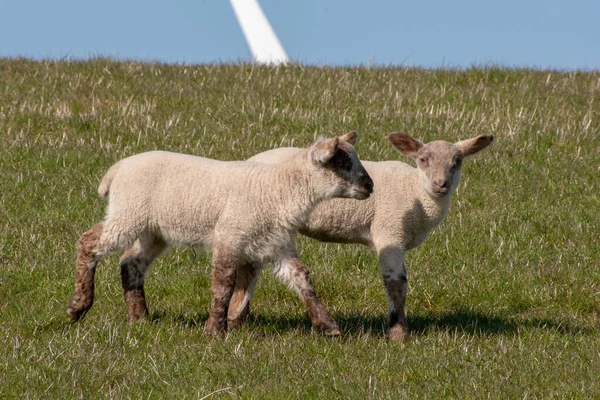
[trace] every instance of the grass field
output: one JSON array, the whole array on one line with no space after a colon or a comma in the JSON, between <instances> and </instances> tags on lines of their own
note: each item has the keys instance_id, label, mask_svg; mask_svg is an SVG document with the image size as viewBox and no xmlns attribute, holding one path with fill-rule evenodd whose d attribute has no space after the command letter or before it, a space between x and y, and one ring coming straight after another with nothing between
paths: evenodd
<instances>
[{"instance_id":1,"label":"grass field","mask_svg":"<svg viewBox=\"0 0 600 400\"><path fill-rule=\"evenodd\" d=\"M399 68L309 68L298 66L274 68L247 65L173 66L96 59L88 62L39 62L0 58L0 398L359 398L600 398L600 194L600 73L515 70L486 67L457 71L434 71ZM420 248L408 253L409 289L407 310L413 338L405 345L387 342L384 333L387 304L375 254L358 246L323 244L300 238L301 257L311 268L316 290L343 330L342 338L327 338L313 332L305 308L293 293L267 273L259 281L250 322L224 339L206 339L202 333L209 306L209 257L178 249L152 264L145 288L152 316L151 323L128 326L116 255L104 260L97 270L95 306L81 322L70 326L64 313L74 287L75 245L78 236L103 217L104 203L96 194L98 183L109 166L122 157L155 148L224 159L243 159L274 146L307 146L317 135L332 136L354 129L361 133L357 149L363 160L402 160L386 140L385 133L401 130L425 141L440 139L454 141L484 133L495 134L495 143L463 167L462 181L446 220Z\"/></svg>"}]
</instances>

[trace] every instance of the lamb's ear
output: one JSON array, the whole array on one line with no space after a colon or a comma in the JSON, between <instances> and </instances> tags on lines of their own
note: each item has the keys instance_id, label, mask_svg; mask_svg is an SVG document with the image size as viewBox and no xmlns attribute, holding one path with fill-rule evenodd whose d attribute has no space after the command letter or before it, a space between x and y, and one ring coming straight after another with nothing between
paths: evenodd
<instances>
[{"instance_id":1,"label":"lamb's ear","mask_svg":"<svg viewBox=\"0 0 600 400\"><path fill-rule=\"evenodd\" d=\"M355 131L350 131L345 134L341 136L337 137L339 138L339 140L347 142L352 145L354 146L356 144L358 136L358 133Z\"/></svg>"},{"instance_id":2,"label":"lamb's ear","mask_svg":"<svg viewBox=\"0 0 600 400\"><path fill-rule=\"evenodd\" d=\"M312 145L309 151L310 157L313 162L318 165L325 165L335 154L338 149L340 140L337 136L336 138L319 140Z\"/></svg>"},{"instance_id":3,"label":"lamb's ear","mask_svg":"<svg viewBox=\"0 0 600 400\"><path fill-rule=\"evenodd\" d=\"M413 138L407 134L399 132L393 132L388 135L388 138L390 141L399 152L405 155L409 156L413 158L417 158L419 150L425 145L419 140Z\"/></svg>"},{"instance_id":4,"label":"lamb's ear","mask_svg":"<svg viewBox=\"0 0 600 400\"><path fill-rule=\"evenodd\" d=\"M486 147L491 144L494 138L492 135L480 135L476 137L458 142L454 145L462 152L464 156L469 156L478 152Z\"/></svg>"}]
</instances>

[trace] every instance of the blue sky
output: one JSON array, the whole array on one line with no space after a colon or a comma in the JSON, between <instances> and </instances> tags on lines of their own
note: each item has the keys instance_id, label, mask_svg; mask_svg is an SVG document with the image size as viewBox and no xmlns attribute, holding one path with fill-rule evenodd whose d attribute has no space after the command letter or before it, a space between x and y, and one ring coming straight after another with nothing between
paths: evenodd
<instances>
[{"instance_id":1,"label":"blue sky","mask_svg":"<svg viewBox=\"0 0 600 400\"><path fill-rule=\"evenodd\" d=\"M498 64L506 66L564 69L600 69L600 0L565 1L544 0L464 1L321 0L258 0L290 58L311 65L415 65L429 67L468 67L475 64ZM226 62L251 59L251 54L228 0L106 0L100 1L72 0L38 1L18 0L0 0L0 57L61 58L79 59L99 56L150 61L197 63Z\"/></svg>"}]
</instances>

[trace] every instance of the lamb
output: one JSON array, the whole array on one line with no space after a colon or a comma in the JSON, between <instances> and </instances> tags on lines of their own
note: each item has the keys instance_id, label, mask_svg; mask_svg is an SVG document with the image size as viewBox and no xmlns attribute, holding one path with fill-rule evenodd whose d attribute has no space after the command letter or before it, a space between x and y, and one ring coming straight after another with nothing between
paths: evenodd
<instances>
[{"instance_id":1,"label":"lamb","mask_svg":"<svg viewBox=\"0 0 600 400\"><path fill-rule=\"evenodd\" d=\"M300 233L323 242L354 243L366 245L377 251L384 283L387 293L389 309L387 335L392 340L405 340L408 336L408 327L405 314L405 307L408 284L404 256L405 252L422 244L433 229L440 225L448 212L451 195L458 187L463 159L476 153L488 146L494 140L492 135L482 135L455 143L437 140L426 144L403 133L392 133L387 137L399 152L416 160L417 169L401 162L389 161L376 162L362 161L375 184L375 191L369 199L362 202L346 199L333 199L317 206L306 223L300 227ZM238 281L230 305L228 318L233 325L242 324L249 312L249 303L255 282L252 275L255 271L238 271ZM299 148L279 148L256 155L249 160L277 164L297 153Z\"/></svg>"},{"instance_id":2,"label":"lamb","mask_svg":"<svg viewBox=\"0 0 600 400\"><path fill-rule=\"evenodd\" d=\"M66 312L73 323L87 314L93 303L95 267L103 256L125 248L120 264L122 283L130 322L147 318L148 314L144 291L144 278L150 263L170 245L181 245L212 251L212 297L209 318L205 326L205 334L211 336L226 333L228 307L236 281L237 270L249 271L271 261L275 275L296 291L307 307L313 326L318 330L331 335L339 334L339 328L315 294L306 266L298 259L295 238L299 227L304 225L316 205L335 196L360 200L368 198L373 190L373 182L361 163L352 145L357 136L355 131L335 138L318 140L278 165L244 161L223 162L189 155L159 151L143 153L123 159L109 169L98 188L100 196L109 198L106 219L83 234L77 244L77 255L75 292Z\"/></svg>"}]
</instances>

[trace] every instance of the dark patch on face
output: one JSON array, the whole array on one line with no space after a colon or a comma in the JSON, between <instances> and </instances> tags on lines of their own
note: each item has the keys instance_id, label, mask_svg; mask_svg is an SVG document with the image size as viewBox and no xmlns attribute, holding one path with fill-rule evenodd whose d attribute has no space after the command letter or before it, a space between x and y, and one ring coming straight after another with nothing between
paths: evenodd
<instances>
[{"instance_id":1,"label":"dark patch on face","mask_svg":"<svg viewBox=\"0 0 600 400\"><path fill-rule=\"evenodd\" d=\"M349 154L345 150L338 149L332 158L327 162L327 166L335 170L350 171L353 165L352 160Z\"/></svg>"},{"instance_id":2,"label":"dark patch on face","mask_svg":"<svg viewBox=\"0 0 600 400\"><path fill-rule=\"evenodd\" d=\"M451 168L454 170L461 167L462 166L463 156L459 154L460 155L456 155L453 159L453 163Z\"/></svg>"},{"instance_id":3,"label":"dark patch on face","mask_svg":"<svg viewBox=\"0 0 600 400\"><path fill-rule=\"evenodd\" d=\"M374 185L372 180L362 165L354 165L352 149L345 149L340 145L333 157L329 160L325 166L344 181L346 181L353 185L361 186L369 195L372 194Z\"/></svg>"}]
</instances>

